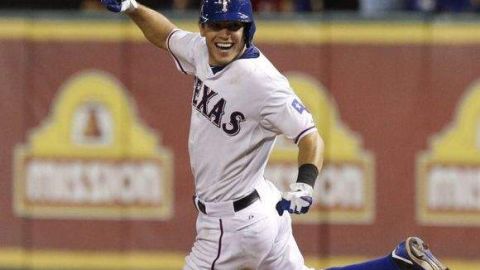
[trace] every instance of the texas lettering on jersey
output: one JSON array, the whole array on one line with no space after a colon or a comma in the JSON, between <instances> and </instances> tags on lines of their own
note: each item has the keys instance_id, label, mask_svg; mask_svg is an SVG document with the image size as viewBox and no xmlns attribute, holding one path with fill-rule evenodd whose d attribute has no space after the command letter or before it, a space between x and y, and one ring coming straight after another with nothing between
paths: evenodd
<instances>
[{"instance_id":1,"label":"texas lettering on jersey","mask_svg":"<svg viewBox=\"0 0 480 270\"><path fill-rule=\"evenodd\" d=\"M219 94L204 84L201 80L196 77L195 80L193 97L192 102L192 106L199 112L204 116L213 124L217 127L222 129L225 133L231 136L234 136L238 134L241 128L240 123L245 121L246 119L243 113L236 111L232 112L228 118L230 122L226 123L222 122L225 112L225 107L227 102L224 98L220 98L213 106L209 105L212 98Z\"/></svg>"}]
</instances>

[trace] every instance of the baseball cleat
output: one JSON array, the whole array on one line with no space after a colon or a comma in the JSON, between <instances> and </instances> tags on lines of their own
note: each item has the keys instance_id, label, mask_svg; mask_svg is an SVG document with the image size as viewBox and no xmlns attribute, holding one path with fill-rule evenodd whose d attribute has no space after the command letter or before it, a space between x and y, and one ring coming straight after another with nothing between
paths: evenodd
<instances>
[{"instance_id":1,"label":"baseball cleat","mask_svg":"<svg viewBox=\"0 0 480 270\"><path fill-rule=\"evenodd\" d=\"M427 245L420 238L416 237L408 237L407 240L399 244L392 252L392 257L397 260L401 261L405 263L409 266L408 269L417 270L449 270L439 260L434 257Z\"/></svg>"}]
</instances>

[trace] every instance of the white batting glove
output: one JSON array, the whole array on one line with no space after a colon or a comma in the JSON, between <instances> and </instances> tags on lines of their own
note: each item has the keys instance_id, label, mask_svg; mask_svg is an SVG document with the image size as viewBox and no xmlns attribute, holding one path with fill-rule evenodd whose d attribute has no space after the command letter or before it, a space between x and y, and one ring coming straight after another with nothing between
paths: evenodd
<instances>
[{"instance_id":1,"label":"white batting glove","mask_svg":"<svg viewBox=\"0 0 480 270\"><path fill-rule=\"evenodd\" d=\"M138 8L138 3L134 0L101 0L101 3L109 10L116 13L123 12L130 12Z\"/></svg>"},{"instance_id":2,"label":"white batting glove","mask_svg":"<svg viewBox=\"0 0 480 270\"><path fill-rule=\"evenodd\" d=\"M283 215L283 213L286 209L289 213L302 214L307 213L313 201L312 199L313 195L313 189L310 185L303 183L294 183L290 185L290 191L283 193L282 200L277 203L276 208L279 215Z\"/></svg>"}]
</instances>

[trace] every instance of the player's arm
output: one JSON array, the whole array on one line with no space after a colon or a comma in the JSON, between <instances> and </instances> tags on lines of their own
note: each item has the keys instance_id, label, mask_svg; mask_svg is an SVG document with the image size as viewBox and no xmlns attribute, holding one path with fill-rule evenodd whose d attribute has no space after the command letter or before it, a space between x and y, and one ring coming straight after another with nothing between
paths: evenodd
<instances>
[{"instance_id":1,"label":"player's arm","mask_svg":"<svg viewBox=\"0 0 480 270\"><path fill-rule=\"evenodd\" d=\"M323 140L317 131L314 131L304 136L298 143L299 152L298 155L298 163L299 167L310 164L316 167L317 173L321 170L323 163L324 148L324 144ZM303 182L307 183L314 187L314 178L312 183L310 179L297 179Z\"/></svg>"},{"instance_id":2,"label":"player's arm","mask_svg":"<svg viewBox=\"0 0 480 270\"><path fill-rule=\"evenodd\" d=\"M285 210L291 213L302 214L308 211L313 201L313 189L315 182L323 163L324 145L323 140L316 130L304 136L298 143L299 152L298 155L298 174L296 182L290 185L290 191L286 192L282 195L282 200L278 202L276 208L279 214L282 215Z\"/></svg>"},{"instance_id":3,"label":"player's arm","mask_svg":"<svg viewBox=\"0 0 480 270\"><path fill-rule=\"evenodd\" d=\"M156 46L163 49L167 49L166 40L171 32L176 26L162 14L151 9L143 5L139 4L134 0L101 0L101 3L109 10L113 12L120 12L124 13L130 17L141 30L147 39Z\"/></svg>"},{"instance_id":4,"label":"player's arm","mask_svg":"<svg viewBox=\"0 0 480 270\"><path fill-rule=\"evenodd\" d=\"M163 49L167 49L166 41L168 37L172 30L177 27L171 22L163 15L145 6L139 4L135 10L126 13L135 23L141 30L146 38L152 43L156 46Z\"/></svg>"}]
</instances>

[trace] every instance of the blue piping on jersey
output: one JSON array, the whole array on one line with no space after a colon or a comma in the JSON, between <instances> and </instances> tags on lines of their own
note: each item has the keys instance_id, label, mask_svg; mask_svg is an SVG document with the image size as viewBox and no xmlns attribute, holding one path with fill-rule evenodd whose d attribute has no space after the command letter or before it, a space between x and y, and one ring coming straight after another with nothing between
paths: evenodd
<instances>
[{"instance_id":1,"label":"blue piping on jersey","mask_svg":"<svg viewBox=\"0 0 480 270\"><path fill-rule=\"evenodd\" d=\"M260 53L258 49L253 45L252 45L245 50L241 56L234 60L245 59L249 59L258 58L260 55ZM225 66L210 66L213 73L214 74L215 74L221 71Z\"/></svg>"},{"instance_id":2,"label":"blue piping on jersey","mask_svg":"<svg viewBox=\"0 0 480 270\"><path fill-rule=\"evenodd\" d=\"M316 127L314 126L312 126L304 130L294 139L294 143L297 144L302 135L306 133L308 131Z\"/></svg>"},{"instance_id":3,"label":"blue piping on jersey","mask_svg":"<svg viewBox=\"0 0 480 270\"><path fill-rule=\"evenodd\" d=\"M172 51L170 48L170 40L172 35L176 32L180 30L181 29L175 29L168 35L166 43L167 45L167 49L173 57L177 64L180 68L183 73L186 74L188 73L184 70L184 69L177 57Z\"/></svg>"}]
</instances>

